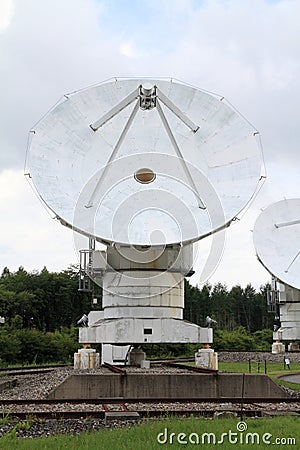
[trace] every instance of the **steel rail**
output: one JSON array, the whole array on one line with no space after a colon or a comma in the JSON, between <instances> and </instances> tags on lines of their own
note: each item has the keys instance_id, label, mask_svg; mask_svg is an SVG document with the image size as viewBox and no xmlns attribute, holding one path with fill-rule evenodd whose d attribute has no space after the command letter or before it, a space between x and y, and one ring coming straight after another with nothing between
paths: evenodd
<instances>
[{"instance_id":1,"label":"steel rail","mask_svg":"<svg viewBox=\"0 0 300 450\"><path fill-rule=\"evenodd\" d=\"M116 420L135 420L141 417L158 417L163 418L167 415L168 417L173 416L198 416L213 417L215 413L232 413L239 417L240 411L240 407L229 407L206 409L200 408L202 409L180 409L168 408L164 410L160 409L139 409L131 410L124 408L121 410L108 409L108 404L105 404L105 409L103 406L103 410L83 410L43 411L5 411L6 415L13 418L26 419L30 418L43 419L49 418L56 419L67 419L71 418L75 419L90 418L97 418L106 419L108 413L112 413L112 417ZM252 417L260 417L264 415L278 415L281 411L268 409L265 405L261 406L255 404L256 409L243 409L243 416ZM282 414L300 415L299 409L289 409L287 411L283 409ZM113 413L117 413L114 418Z\"/></svg>"},{"instance_id":2,"label":"steel rail","mask_svg":"<svg viewBox=\"0 0 300 450\"><path fill-rule=\"evenodd\" d=\"M39 405L43 404L47 405L60 404L93 404L97 405L110 404L120 404L157 403L161 404L176 403L215 403L220 404L231 403L238 404L242 402L245 404L273 403L300 403L300 397L288 397L284 398L280 397L269 398L261 397L232 397L212 398L204 397L180 397L176 398L172 397L141 397L137 398L127 397L101 397L97 398L86 399L82 398L73 399L75 398L55 399L0 399L0 406L11 405Z\"/></svg>"},{"instance_id":3,"label":"steel rail","mask_svg":"<svg viewBox=\"0 0 300 450\"><path fill-rule=\"evenodd\" d=\"M58 364L56 365L45 365L31 366L33 367L27 366L21 366L0 368L0 373L14 371L22 372L23 371L27 371L31 373L35 370L42 369L54 369L61 368L74 367L70 364ZM194 355L190 357L178 358L175 357L166 359L156 358L150 359L151 364L159 364L165 362L184 362L195 361ZM271 355L271 351L261 350L250 351L240 350L226 350L222 349L217 351L219 354L226 353L242 353L253 354L266 353ZM294 350L292 351L288 351L285 353L291 354L295 354L300 353L300 350ZM248 361L243 361L246 362Z\"/></svg>"},{"instance_id":4,"label":"steel rail","mask_svg":"<svg viewBox=\"0 0 300 450\"><path fill-rule=\"evenodd\" d=\"M179 363L169 362L165 362L161 364L168 366L181 369L191 371L200 373L204 373L216 375L218 374L218 370L213 369L201 368L203 367L190 366Z\"/></svg>"},{"instance_id":5,"label":"steel rail","mask_svg":"<svg viewBox=\"0 0 300 450\"><path fill-rule=\"evenodd\" d=\"M137 418L150 417L181 416L188 416L192 415L209 417L213 417L215 413L232 413L238 416L240 412L240 405L252 405L257 409L243 409L243 417L260 417L267 414L269 415L280 414L281 411L269 409L267 405L278 403L285 404L289 409L283 411L284 414L300 415L300 409L290 409L290 404L294 403L299 404L300 398L224 398L137 398L97 398L95 399L6 399L0 401L0 411L4 412L9 417L25 420L29 417L37 419L69 419L96 418L107 419L107 413L116 413L115 420L136 420ZM91 404L101 406L103 410L80 409L75 411L66 409L59 411L58 410L52 411L48 409L45 411L36 410L20 411L14 411L4 407L8 406L25 405L43 405L47 406L60 404L68 407L72 404ZM142 409L136 407L132 410L128 408L127 404L139 404L142 403L150 403L163 405L174 404L184 404L187 406L192 403L199 403L199 408L193 408L177 409L171 406L164 409L149 409L149 407ZM213 408L209 409L203 408L202 403L216 404ZM112 405L118 405L122 409L114 409ZM132 417L135 413L137 417Z\"/></svg>"},{"instance_id":6,"label":"steel rail","mask_svg":"<svg viewBox=\"0 0 300 450\"><path fill-rule=\"evenodd\" d=\"M73 367L69 364L59 364L57 365L49 365L29 366L24 366L8 367L0 368L0 373L7 372L15 371L16 372L28 371L28 372L32 373L32 371L46 369L55 369L60 368Z\"/></svg>"},{"instance_id":7,"label":"steel rail","mask_svg":"<svg viewBox=\"0 0 300 450\"><path fill-rule=\"evenodd\" d=\"M95 418L106 419L106 412L111 412L113 413L121 411L97 411L91 410L89 411L43 411L21 412L12 412L6 413L12 418L17 418L21 420L32 419L70 419ZM125 415L121 418L116 417L115 420L136 420L136 418L130 417L130 413L138 413L138 418L147 417L159 417L163 418L167 416L189 416L193 415L211 417L217 412L229 412L234 413L238 416L241 410L237 409L211 410L200 409L202 410L148 410L122 411ZM262 417L262 410L243 410L243 416L252 417ZM265 414L272 411L264 410ZM295 411L291 410L290 413L298 413ZM129 412L128 417L126 417L126 412Z\"/></svg>"},{"instance_id":8,"label":"steel rail","mask_svg":"<svg viewBox=\"0 0 300 450\"><path fill-rule=\"evenodd\" d=\"M104 361L103 366L107 368L111 371L115 373L117 373L123 376L126 376L127 374L126 370L120 368L116 366L106 362L105 363Z\"/></svg>"}]
</instances>

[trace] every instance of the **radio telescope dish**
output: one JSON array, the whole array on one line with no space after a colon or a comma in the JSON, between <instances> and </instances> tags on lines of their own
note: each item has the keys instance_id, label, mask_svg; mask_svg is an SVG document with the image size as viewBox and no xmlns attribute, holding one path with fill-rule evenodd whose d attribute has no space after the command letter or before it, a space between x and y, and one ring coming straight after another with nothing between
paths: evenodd
<instances>
[{"instance_id":1,"label":"radio telescope dish","mask_svg":"<svg viewBox=\"0 0 300 450\"><path fill-rule=\"evenodd\" d=\"M41 198L63 224L105 243L115 243L141 245L160 245L178 243L191 243L228 225L254 196L261 176L262 157L257 131L222 98L171 79L114 79L95 86L67 95L41 119L31 132L31 140L28 151L26 170L30 176Z\"/></svg>"},{"instance_id":2,"label":"radio telescope dish","mask_svg":"<svg viewBox=\"0 0 300 450\"><path fill-rule=\"evenodd\" d=\"M284 200L275 203L267 207L259 216L255 224L253 237L254 243L258 258L265 268L280 281L298 289L300 288L300 198Z\"/></svg>"}]
</instances>

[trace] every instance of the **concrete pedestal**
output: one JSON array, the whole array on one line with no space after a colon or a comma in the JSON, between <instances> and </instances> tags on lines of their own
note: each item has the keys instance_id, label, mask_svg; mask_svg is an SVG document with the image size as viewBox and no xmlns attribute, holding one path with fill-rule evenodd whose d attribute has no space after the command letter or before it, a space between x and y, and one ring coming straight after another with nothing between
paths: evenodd
<instances>
[{"instance_id":1,"label":"concrete pedestal","mask_svg":"<svg viewBox=\"0 0 300 450\"><path fill-rule=\"evenodd\" d=\"M198 367L215 370L218 370L218 357L217 353L215 353L213 349L207 348L202 348L204 349L199 349L195 354L195 366Z\"/></svg>"},{"instance_id":2,"label":"concrete pedestal","mask_svg":"<svg viewBox=\"0 0 300 450\"><path fill-rule=\"evenodd\" d=\"M288 351L299 351L299 345L294 342L290 342L288 345Z\"/></svg>"},{"instance_id":3,"label":"concrete pedestal","mask_svg":"<svg viewBox=\"0 0 300 450\"><path fill-rule=\"evenodd\" d=\"M48 399L83 399L81 400L100 398L119 398L121 404L126 398L143 399L166 399L171 398L175 401L180 398L190 399L191 403L196 397L209 399L214 398L229 398L236 397L241 398L244 391L244 399L251 398L285 398L289 395L267 376L262 374L220 373L218 375L189 372L156 373L149 371L133 372L127 371L127 375L107 373L101 374L74 374L67 378L48 395ZM172 446L168 447L172 450Z\"/></svg>"},{"instance_id":4,"label":"concrete pedestal","mask_svg":"<svg viewBox=\"0 0 300 450\"><path fill-rule=\"evenodd\" d=\"M184 245L174 244L169 247L158 246L147 248L143 246L129 246L117 244L107 247L106 253L96 250L91 252L92 268L91 278L103 288L102 304L103 310L91 312L88 316L88 326L79 328L79 341L83 344L92 344L96 343L116 345L126 345L150 343L213 343L213 333L211 328L204 328L183 319L184 301L184 277L191 272L193 261L193 251L192 244Z\"/></svg>"},{"instance_id":5,"label":"concrete pedestal","mask_svg":"<svg viewBox=\"0 0 300 450\"><path fill-rule=\"evenodd\" d=\"M128 362L129 366L132 366L141 367L141 363L146 359L146 353L141 350L137 349L134 349L130 351L128 355Z\"/></svg>"},{"instance_id":6,"label":"concrete pedestal","mask_svg":"<svg viewBox=\"0 0 300 450\"><path fill-rule=\"evenodd\" d=\"M272 354L280 354L285 352L285 345L282 343L280 342L276 342L272 344Z\"/></svg>"},{"instance_id":7,"label":"concrete pedestal","mask_svg":"<svg viewBox=\"0 0 300 450\"><path fill-rule=\"evenodd\" d=\"M141 368L148 369L150 369L150 360L142 360L141 363Z\"/></svg>"},{"instance_id":8,"label":"concrete pedestal","mask_svg":"<svg viewBox=\"0 0 300 450\"><path fill-rule=\"evenodd\" d=\"M300 290L280 282L276 280L274 285L274 289L273 293L277 299L278 297L280 328L273 333L273 341L286 341L291 342L296 341L300 339Z\"/></svg>"},{"instance_id":9,"label":"concrete pedestal","mask_svg":"<svg viewBox=\"0 0 300 450\"><path fill-rule=\"evenodd\" d=\"M97 353L95 349L88 348L88 349L82 348L84 349L79 349L77 353L74 354L74 369L95 369L99 368L99 364L100 360L99 353Z\"/></svg>"}]
</instances>

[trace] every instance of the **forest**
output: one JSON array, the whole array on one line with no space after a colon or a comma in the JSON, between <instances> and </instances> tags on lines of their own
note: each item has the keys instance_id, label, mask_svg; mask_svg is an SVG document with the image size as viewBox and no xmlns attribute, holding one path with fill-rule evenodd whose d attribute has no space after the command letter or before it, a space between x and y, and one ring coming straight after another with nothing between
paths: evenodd
<instances>
[{"instance_id":1,"label":"forest","mask_svg":"<svg viewBox=\"0 0 300 450\"><path fill-rule=\"evenodd\" d=\"M67 269L58 273L48 271L45 266L41 271L28 272L21 266L15 273L5 267L0 278L0 316L5 317L5 324L0 324L0 363L22 363L60 361L70 361L75 350L79 348L77 322L83 313L87 313L92 309L101 309L101 289L96 286L93 292L78 292L78 267L71 266ZM238 285L230 289L219 283L214 285L206 284L201 287L193 286L185 280L185 302L184 319L205 327L205 319L208 315L217 321L214 327L214 349L242 349L246 350L269 349L272 342L272 331L275 317L267 311L266 293L269 285L262 286L258 293L250 284L244 288ZM184 354L183 345L172 345L155 345L146 350L151 354ZM97 298L97 304L92 300ZM192 346L189 350L194 351Z\"/></svg>"}]
</instances>

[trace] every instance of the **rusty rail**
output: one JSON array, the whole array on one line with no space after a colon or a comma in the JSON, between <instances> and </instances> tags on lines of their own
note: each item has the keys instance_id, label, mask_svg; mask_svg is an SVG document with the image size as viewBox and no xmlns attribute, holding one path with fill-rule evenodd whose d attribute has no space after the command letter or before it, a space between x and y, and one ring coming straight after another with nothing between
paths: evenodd
<instances>
[{"instance_id":1,"label":"rusty rail","mask_svg":"<svg viewBox=\"0 0 300 450\"><path fill-rule=\"evenodd\" d=\"M253 405L257 409L243 409L243 416L248 417L252 416L260 417L268 412L272 415L274 411L268 409L268 404L281 403L286 403L288 412L292 414L300 414L299 408L290 409L291 403L300 404L300 398L225 398L148 398L125 398L121 397L115 398L108 398L80 399L8 399L0 400L0 410L10 417L15 417L21 419L33 418L42 419L50 418L54 419L98 418L105 419L107 412L123 412L138 413L138 417L163 417L167 414L177 416L187 416L194 415L212 417L215 412L232 412L238 416L240 411L240 405ZM96 405L101 406L103 410L99 408L89 409L69 410L70 405L77 405L75 404ZM154 404L151 410L150 408L139 409L137 405L132 410L128 408L128 404L138 405L141 403ZM33 407L25 411L14 411L13 408L18 405ZM64 410L59 410L51 411L50 405L65 405ZM46 410L42 411L38 410L34 411L34 405L44 405ZM210 410L206 407L201 407L201 403L206 403L215 404ZM155 404L168 405L166 409L156 408ZM193 403L198 403L199 407L188 407ZM121 406L121 410L109 406L115 405ZM180 408L180 404L184 404L186 409ZM177 409L172 405L177 404Z\"/></svg>"},{"instance_id":2,"label":"rusty rail","mask_svg":"<svg viewBox=\"0 0 300 450\"><path fill-rule=\"evenodd\" d=\"M38 419L69 419L96 418L105 419L106 412L116 412L114 411L97 411L92 410L88 411L45 411L23 412L10 412L9 414L11 418L17 418L21 420L26 420L30 417L31 421L33 418ZM173 416L183 416L185 417L193 415L212 417L216 411L214 410L173 410L167 409L169 410L140 410L130 411L132 413L137 412L139 417L159 417L163 418L167 415L168 417ZM244 410L242 415L249 417L262 417L262 410ZM238 415L239 410L226 409L226 411L235 413ZM123 411L125 413L129 411Z\"/></svg>"},{"instance_id":3,"label":"rusty rail","mask_svg":"<svg viewBox=\"0 0 300 450\"><path fill-rule=\"evenodd\" d=\"M239 415L240 410L239 405L242 403L255 406L257 409L243 409L243 416L252 417L260 417L268 412L272 415L274 411L268 409L266 403L284 403L288 404L293 403L299 404L300 398L275 398L271 399L261 398L213 398L209 399L197 398L138 398L98 398L96 399L62 399L56 400L40 399L24 400L20 399L12 400L13 399L0 401L0 405L3 409L4 406L25 405L29 406L35 404L49 406L55 404L65 404L66 408L71 404L92 404L102 406L103 410L96 409L72 410L65 409L52 411L48 409L43 411L36 411L32 410L24 411L13 411L13 409L5 409L5 414L13 418L26 419L29 417L39 419L43 419L50 418L55 419L98 418L105 419L108 412L120 412L119 409L109 408L109 405L120 405L123 413L137 413L137 417L164 417L165 415L184 416L196 415L201 416L212 417L215 412L230 412ZM130 404L148 403L171 404L180 403L185 404L185 409L177 409L171 406L164 409L148 408L140 409L137 407L132 410L126 406ZM209 409L201 407L200 403L218 404ZM300 409L287 409L290 414L300 414ZM191 407L186 407L191 403L199 403L199 408ZM217 405L224 403L218 407Z\"/></svg>"},{"instance_id":4,"label":"rusty rail","mask_svg":"<svg viewBox=\"0 0 300 450\"><path fill-rule=\"evenodd\" d=\"M165 362L161 364L168 366L181 369L192 371L200 373L204 373L216 375L218 374L218 370L210 369L203 368L194 366L190 366L179 363L169 362Z\"/></svg>"},{"instance_id":5,"label":"rusty rail","mask_svg":"<svg viewBox=\"0 0 300 450\"><path fill-rule=\"evenodd\" d=\"M55 370L59 368L64 368L71 367L71 366L67 364L61 365L63 364L59 365L45 365L28 367L24 366L13 367L1 368L0 369L1 376L10 375L23 375L34 374L47 373Z\"/></svg>"},{"instance_id":6,"label":"rusty rail","mask_svg":"<svg viewBox=\"0 0 300 450\"><path fill-rule=\"evenodd\" d=\"M104 362L103 365L105 367L112 371L112 372L117 373L123 376L126 376L127 374L126 370L120 368L116 366L110 364L106 362Z\"/></svg>"},{"instance_id":7,"label":"rusty rail","mask_svg":"<svg viewBox=\"0 0 300 450\"><path fill-rule=\"evenodd\" d=\"M123 403L127 404L134 403L159 403L163 404L172 403L215 403L220 404L231 403L238 404L242 402L245 404L264 403L300 403L300 398L287 397L287 398L278 397L274 398L267 398L255 397L248 398L236 397L232 398L226 397L221 398L185 397L172 398L168 397L144 397L136 398L114 397L100 397L102 398L82 399L73 399L75 398L67 399L0 399L0 406L9 405L39 405L43 404L47 405L60 404L82 404L80 403L89 404L119 404Z\"/></svg>"}]
</instances>

